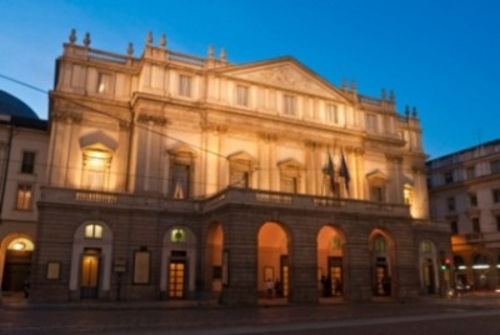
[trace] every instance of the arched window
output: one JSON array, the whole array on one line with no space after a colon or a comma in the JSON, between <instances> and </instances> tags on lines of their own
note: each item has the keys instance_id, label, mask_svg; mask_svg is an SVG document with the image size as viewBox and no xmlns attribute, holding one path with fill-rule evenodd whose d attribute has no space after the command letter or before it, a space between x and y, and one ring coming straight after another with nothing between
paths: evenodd
<instances>
[{"instance_id":1,"label":"arched window","mask_svg":"<svg viewBox=\"0 0 500 335\"><path fill-rule=\"evenodd\" d=\"M184 229L180 228L175 228L171 230L171 242L177 243L186 242L186 232Z\"/></svg>"},{"instance_id":2,"label":"arched window","mask_svg":"<svg viewBox=\"0 0 500 335\"><path fill-rule=\"evenodd\" d=\"M426 253L431 252L432 250L432 245L430 241L422 241L420 245L420 251Z\"/></svg>"},{"instance_id":3,"label":"arched window","mask_svg":"<svg viewBox=\"0 0 500 335\"><path fill-rule=\"evenodd\" d=\"M386 242L383 236L377 236L374 241L374 247L375 251L377 251L381 252L386 251Z\"/></svg>"},{"instance_id":4,"label":"arched window","mask_svg":"<svg viewBox=\"0 0 500 335\"><path fill-rule=\"evenodd\" d=\"M94 223L90 223L85 226L84 235L85 239L102 239L103 237L103 229L102 225Z\"/></svg>"}]
</instances>

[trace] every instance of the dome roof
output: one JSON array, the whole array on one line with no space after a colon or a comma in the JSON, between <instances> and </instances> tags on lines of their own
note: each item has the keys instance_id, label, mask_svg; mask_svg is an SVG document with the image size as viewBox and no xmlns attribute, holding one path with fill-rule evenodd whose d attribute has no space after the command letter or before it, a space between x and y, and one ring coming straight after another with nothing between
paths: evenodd
<instances>
[{"instance_id":1,"label":"dome roof","mask_svg":"<svg viewBox=\"0 0 500 335\"><path fill-rule=\"evenodd\" d=\"M35 112L26 104L22 101L14 96L4 91L0 90L0 114L15 116L33 119L39 119Z\"/></svg>"}]
</instances>

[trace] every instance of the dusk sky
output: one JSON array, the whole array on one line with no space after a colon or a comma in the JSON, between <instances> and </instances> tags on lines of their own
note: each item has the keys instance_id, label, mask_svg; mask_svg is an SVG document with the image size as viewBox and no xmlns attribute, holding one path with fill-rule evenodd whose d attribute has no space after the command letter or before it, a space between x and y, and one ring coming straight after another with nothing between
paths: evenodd
<instances>
[{"instance_id":1,"label":"dusk sky","mask_svg":"<svg viewBox=\"0 0 500 335\"><path fill-rule=\"evenodd\" d=\"M47 95L5 79L10 77L48 92L53 87L55 59L59 56L72 28L76 28L79 45L87 31L91 36L91 47L124 54L129 42L133 43L136 57L142 53L148 31L153 31L156 46L162 33L167 35L169 49L204 57L210 44L214 45L217 55L224 46L229 61L238 64L290 55L334 85L339 87L344 77L347 81L356 80L359 93L379 98L382 88L395 91L398 112L403 115L406 104L417 109L422 124L425 151L433 158L499 138L500 120L497 116L500 94L500 1L494 0L343 0L191 0L118 1L64 0L16 0L3 2L0 7L0 89L16 96L28 104L41 118L46 119L48 111Z\"/></svg>"}]
</instances>

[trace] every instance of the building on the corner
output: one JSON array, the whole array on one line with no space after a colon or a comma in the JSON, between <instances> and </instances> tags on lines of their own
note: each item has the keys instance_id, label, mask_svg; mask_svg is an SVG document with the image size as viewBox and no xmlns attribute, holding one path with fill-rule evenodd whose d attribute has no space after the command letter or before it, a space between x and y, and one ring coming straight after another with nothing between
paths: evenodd
<instances>
[{"instance_id":1,"label":"building on the corner","mask_svg":"<svg viewBox=\"0 0 500 335\"><path fill-rule=\"evenodd\" d=\"M324 295L351 301L370 300L375 297L405 298L438 291L449 283L439 270L439 254L451 252L448 227L429 220L425 164L420 124L415 111L398 115L393 92L383 93L379 99L358 94L355 83L336 87L293 58L287 57L242 64L230 64L223 49L217 58L211 46L205 59L169 50L163 35L156 46L149 34L142 55L135 58L131 44L124 55L91 48L88 34L79 46L74 31L57 62L55 87L50 94L50 135L47 180L38 203L39 217L32 281L32 301L103 300L215 299L227 304L256 304L265 294L267 281L279 282L275 295L289 302L317 302Z\"/></svg>"},{"instance_id":2,"label":"building on the corner","mask_svg":"<svg viewBox=\"0 0 500 335\"><path fill-rule=\"evenodd\" d=\"M427 161L431 218L445 222L449 226L452 233L453 266L458 285L463 285L475 290L490 290L498 288L500 281L500 140L495 140Z\"/></svg>"},{"instance_id":3,"label":"building on the corner","mask_svg":"<svg viewBox=\"0 0 500 335\"><path fill-rule=\"evenodd\" d=\"M49 139L47 121L39 119L35 112L23 102L7 92L0 90L0 278L1 288L4 296L18 294L22 295L29 280L32 262L32 257L35 241L38 217L36 202L40 194L39 189L45 178L45 164Z\"/></svg>"}]
</instances>

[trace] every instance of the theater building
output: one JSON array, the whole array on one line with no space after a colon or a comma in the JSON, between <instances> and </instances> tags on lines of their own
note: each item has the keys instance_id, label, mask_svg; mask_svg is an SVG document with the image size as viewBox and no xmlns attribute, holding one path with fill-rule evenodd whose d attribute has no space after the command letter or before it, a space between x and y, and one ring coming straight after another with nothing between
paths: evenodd
<instances>
[{"instance_id":1,"label":"theater building","mask_svg":"<svg viewBox=\"0 0 500 335\"><path fill-rule=\"evenodd\" d=\"M32 301L197 299L214 298L225 304L256 304L266 293L266 281L280 282L280 289L273 293L289 303L309 303L331 298L352 301L404 298L438 292L448 280L439 270L439 255L450 252L448 226L429 221L424 152L421 143L421 127L415 111L399 115L392 91L377 98L358 94L355 83L334 86L293 58L286 57L241 64L230 64L223 49L217 55L211 46L205 59L170 50L163 35L156 44L149 33L142 54L136 58L131 44L124 55L91 48L88 34L79 45L74 31L56 63L55 87L50 94L50 136L46 186L41 191L32 288Z\"/></svg>"}]
</instances>

